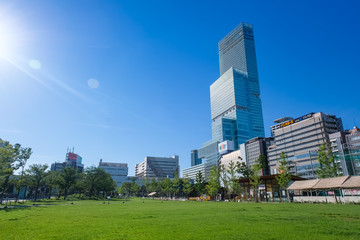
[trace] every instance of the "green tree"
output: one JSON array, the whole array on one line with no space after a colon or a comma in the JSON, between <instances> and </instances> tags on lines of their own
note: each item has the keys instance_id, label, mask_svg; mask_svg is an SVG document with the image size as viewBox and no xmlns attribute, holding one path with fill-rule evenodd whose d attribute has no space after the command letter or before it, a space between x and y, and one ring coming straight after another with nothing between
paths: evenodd
<instances>
[{"instance_id":1,"label":"green tree","mask_svg":"<svg viewBox=\"0 0 360 240\"><path fill-rule=\"evenodd\" d=\"M182 179L179 178L177 172L175 172L174 177L172 180L173 191L174 193L175 198L178 197L182 190Z\"/></svg>"},{"instance_id":2,"label":"green tree","mask_svg":"<svg viewBox=\"0 0 360 240\"><path fill-rule=\"evenodd\" d=\"M159 184L156 180L155 178L152 178L150 182L150 192L155 192L159 193L160 189L160 185Z\"/></svg>"},{"instance_id":3,"label":"green tree","mask_svg":"<svg viewBox=\"0 0 360 240\"><path fill-rule=\"evenodd\" d=\"M191 182L189 178L184 178L183 181L183 191L187 199L193 190L193 184L192 186Z\"/></svg>"},{"instance_id":4,"label":"green tree","mask_svg":"<svg viewBox=\"0 0 360 240\"><path fill-rule=\"evenodd\" d=\"M47 186L48 199L50 199L52 194L57 187L58 189L58 185L60 172L56 171L49 171L46 175L44 180L45 182L46 188Z\"/></svg>"},{"instance_id":5,"label":"green tree","mask_svg":"<svg viewBox=\"0 0 360 240\"><path fill-rule=\"evenodd\" d=\"M140 191L141 190L139 185L135 182L135 178L132 178L131 181L132 181L131 184L131 191L134 196L138 196Z\"/></svg>"},{"instance_id":6,"label":"green tree","mask_svg":"<svg viewBox=\"0 0 360 240\"><path fill-rule=\"evenodd\" d=\"M203 178L202 174L200 170L196 175L196 177L194 187L196 191L197 195L198 196L199 196L204 193L205 188L205 184L204 177Z\"/></svg>"},{"instance_id":7,"label":"green tree","mask_svg":"<svg viewBox=\"0 0 360 240\"><path fill-rule=\"evenodd\" d=\"M238 170L238 165L236 164L232 161L230 161L227 171L228 177L229 175L229 192L230 194L234 194L238 193L240 189L240 185L238 181L236 174Z\"/></svg>"},{"instance_id":8,"label":"green tree","mask_svg":"<svg viewBox=\"0 0 360 240\"><path fill-rule=\"evenodd\" d=\"M109 173L106 173L104 169L103 168L93 167L89 167L91 168L87 168L84 172L84 183L87 194L89 197L100 196L100 192L101 192L103 197L105 197L105 193L115 190L116 184Z\"/></svg>"},{"instance_id":9,"label":"green tree","mask_svg":"<svg viewBox=\"0 0 360 240\"><path fill-rule=\"evenodd\" d=\"M79 195L80 198L83 198L87 193L87 189L86 176L85 172L82 172L77 174L75 184L70 188L75 191L74 192L74 193Z\"/></svg>"},{"instance_id":10,"label":"green tree","mask_svg":"<svg viewBox=\"0 0 360 240\"><path fill-rule=\"evenodd\" d=\"M83 182L82 186L83 185L84 186L86 194L88 197L92 197L96 195L94 194L97 194L97 180L99 176L98 175L98 169L100 169L93 166L85 169L83 178L81 182Z\"/></svg>"},{"instance_id":11,"label":"green tree","mask_svg":"<svg viewBox=\"0 0 360 240\"><path fill-rule=\"evenodd\" d=\"M265 175L265 171L267 167L267 159L265 155L260 155L258 159L257 158L257 163L260 165L261 169L261 174L264 175Z\"/></svg>"},{"instance_id":12,"label":"green tree","mask_svg":"<svg viewBox=\"0 0 360 240\"><path fill-rule=\"evenodd\" d=\"M11 145L8 141L4 141L0 139L0 186L1 192L0 199L0 203L2 203L4 196L4 194L8 192L10 184L10 178L13 174L15 170L19 169L20 165L20 151L21 145L19 144Z\"/></svg>"},{"instance_id":13,"label":"green tree","mask_svg":"<svg viewBox=\"0 0 360 240\"><path fill-rule=\"evenodd\" d=\"M171 180L169 178L165 178L161 183L161 189L164 194L169 198L171 194L173 191L173 186Z\"/></svg>"},{"instance_id":14,"label":"green tree","mask_svg":"<svg viewBox=\"0 0 360 240\"><path fill-rule=\"evenodd\" d=\"M209 180L207 185L206 186L206 190L209 195L215 200L216 200L216 195L218 194L221 187L220 184L220 171L218 167L214 166L212 166L212 167L209 174Z\"/></svg>"},{"instance_id":15,"label":"green tree","mask_svg":"<svg viewBox=\"0 0 360 240\"><path fill-rule=\"evenodd\" d=\"M258 196L259 195L258 193L259 185L262 183L261 178L262 163L261 162L261 154L259 157L251 167L250 183L254 188L255 200L257 202L259 201Z\"/></svg>"},{"instance_id":16,"label":"green tree","mask_svg":"<svg viewBox=\"0 0 360 240\"><path fill-rule=\"evenodd\" d=\"M291 175L289 172L289 168L287 164L287 157L285 153L283 152L281 152L279 162L279 172L275 177L275 178L278 183L280 187L280 202L282 202L282 190L284 190L287 186L289 183L291 179Z\"/></svg>"},{"instance_id":17,"label":"green tree","mask_svg":"<svg viewBox=\"0 0 360 240\"><path fill-rule=\"evenodd\" d=\"M227 200L229 197L229 178L226 167L223 165L219 165L218 169L221 182L223 186L224 192L224 197L226 196Z\"/></svg>"},{"instance_id":18,"label":"green tree","mask_svg":"<svg viewBox=\"0 0 360 240\"><path fill-rule=\"evenodd\" d=\"M129 182L124 182L121 186L121 191L119 191L127 196L128 196L132 195L132 184Z\"/></svg>"},{"instance_id":19,"label":"green tree","mask_svg":"<svg viewBox=\"0 0 360 240\"><path fill-rule=\"evenodd\" d=\"M330 147L329 147L324 144L323 144L319 146L318 154L318 158L317 158L320 165L317 170L316 172L319 178L329 178L338 176L338 172L339 172L338 166L335 161L335 157L332 152Z\"/></svg>"},{"instance_id":20,"label":"green tree","mask_svg":"<svg viewBox=\"0 0 360 240\"><path fill-rule=\"evenodd\" d=\"M144 195L145 195L147 196L151 190L151 182L149 178L150 177L145 177L145 179L144 177L142 181L143 183L144 188L145 186L145 190Z\"/></svg>"},{"instance_id":21,"label":"green tree","mask_svg":"<svg viewBox=\"0 0 360 240\"><path fill-rule=\"evenodd\" d=\"M45 181L46 171L48 169L48 165L36 164L34 164L30 166L28 170L26 170L28 177L29 182L28 182L33 190L34 190L34 203L37 199L40 187L42 187L45 185Z\"/></svg>"},{"instance_id":22,"label":"green tree","mask_svg":"<svg viewBox=\"0 0 360 240\"><path fill-rule=\"evenodd\" d=\"M252 173L252 171L250 167L248 166L243 162L242 161L241 165L239 161L237 164L237 172L242 175L241 178L250 178L250 177Z\"/></svg>"},{"instance_id":23,"label":"green tree","mask_svg":"<svg viewBox=\"0 0 360 240\"><path fill-rule=\"evenodd\" d=\"M58 180L58 185L60 190L63 194L64 195L64 199L65 201L69 193L70 188L75 185L77 176L77 174L76 170L70 167L64 167L60 173Z\"/></svg>"},{"instance_id":24,"label":"green tree","mask_svg":"<svg viewBox=\"0 0 360 240\"><path fill-rule=\"evenodd\" d=\"M99 182L99 186L98 186L100 191L103 192L103 196L104 198L105 194L109 194L115 191L117 183L116 185L116 183L113 179L110 174L103 171L100 183ZM136 182L135 184L137 185Z\"/></svg>"},{"instance_id":25,"label":"green tree","mask_svg":"<svg viewBox=\"0 0 360 240\"><path fill-rule=\"evenodd\" d=\"M19 167L21 167L21 173L16 185L17 193L15 202L17 202L21 191L25 185L24 182L24 169L28 159L29 159L32 153L32 149L30 148L22 148L21 146L20 150L18 160L19 158Z\"/></svg>"}]
</instances>

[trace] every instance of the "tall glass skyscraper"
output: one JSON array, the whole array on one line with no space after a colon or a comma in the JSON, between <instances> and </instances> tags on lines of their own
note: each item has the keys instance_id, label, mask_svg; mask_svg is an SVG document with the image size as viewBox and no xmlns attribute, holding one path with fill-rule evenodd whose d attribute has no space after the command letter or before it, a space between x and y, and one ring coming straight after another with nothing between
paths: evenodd
<instances>
[{"instance_id":1,"label":"tall glass skyscraper","mask_svg":"<svg viewBox=\"0 0 360 240\"><path fill-rule=\"evenodd\" d=\"M256 137L265 137L264 130L263 118L257 67L254 41L253 28L251 24L241 23L224 38L219 43L220 78L213 83L210 87L211 108L212 128L212 140L220 142L227 140L233 140L236 150L239 144L243 143L247 140Z\"/></svg>"},{"instance_id":2,"label":"tall glass skyscraper","mask_svg":"<svg viewBox=\"0 0 360 240\"><path fill-rule=\"evenodd\" d=\"M219 43L220 78L215 81L210 87L211 112L212 124L212 139L204 144L200 149L192 151L192 167L183 170L183 175L193 179L199 171L203 173L206 180L208 180L209 172L212 166L217 165L219 159L218 144L226 140L233 140L235 150L239 149L239 145L250 139L257 137L265 137L264 130L263 118L257 67L254 41L253 28L251 24L241 23L224 38Z\"/></svg>"}]
</instances>

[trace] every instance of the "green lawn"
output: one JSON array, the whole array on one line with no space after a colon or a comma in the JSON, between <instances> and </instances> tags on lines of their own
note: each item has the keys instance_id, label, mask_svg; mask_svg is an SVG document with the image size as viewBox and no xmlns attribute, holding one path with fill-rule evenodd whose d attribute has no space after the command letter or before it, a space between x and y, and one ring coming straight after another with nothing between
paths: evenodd
<instances>
[{"instance_id":1,"label":"green lawn","mask_svg":"<svg viewBox=\"0 0 360 240\"><path fill-rule=\"evenodd\" d=\"M162 201L146 199L144 204L141 199L133 199L127 202L113 201L109 204L105 204L101 201L77 201L72 205L68 202L53 202L57 205L24 208L0 209L0 239L138 239L360 239L360 205L308 204L245 203L225 202L192 202Z\"/></svg>"}]
</instances>

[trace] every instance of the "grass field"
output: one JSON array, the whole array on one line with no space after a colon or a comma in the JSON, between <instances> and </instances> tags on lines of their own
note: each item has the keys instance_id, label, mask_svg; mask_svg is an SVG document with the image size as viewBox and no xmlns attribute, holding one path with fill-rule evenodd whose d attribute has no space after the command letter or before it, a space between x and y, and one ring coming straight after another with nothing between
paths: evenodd
<instances>
[{"instance_id":1,"label":"grass field","mask_svg":"<svg viewBox=\"0 0 360 240\"><path fill-rule=\"evenodd\" d=\"M360 239L360 205L308 204L245 203L225 202L192 202L164 201L145 199L144 203L139 199L133 199L124 203L120 201L111 201L110 204L105 204L101 201L75 201L73 205L68 202L49 202L57 205L33 207L26 207L0 210L0 239L138 239Z\"/></svg>"}]
</instances>

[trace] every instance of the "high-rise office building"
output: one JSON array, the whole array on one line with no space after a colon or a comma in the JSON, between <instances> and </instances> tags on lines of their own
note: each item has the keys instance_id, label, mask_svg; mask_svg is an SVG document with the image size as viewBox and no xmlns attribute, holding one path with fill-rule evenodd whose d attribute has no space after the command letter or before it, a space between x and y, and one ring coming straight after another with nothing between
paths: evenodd
<instances>
[{"instance_id":1,"label":"high-rise office building","mask_svg":"<svg viewBox=\"0 0 360 240\"><path fill-rule=\"evenodd\" d=\"M223 39L219 42L220 78L213 83L210 87L211 108L212 128L212 140L220 142L227 140L234 140L235 149L238 149L238 145L249 139L256 137L265 137L261 101L254 41L253 28L251 24L241 23Z\"/></svg>"},{"instance_id":2,"label":"high-rise office building","mask_svg":"<svg viewBox=\"0 0 360 240\"><path fill-rule=\"evenodd\" d=\"M174 178L175 174L179 174L179 157L176 155L172 157L145 157L145 160L141 163L140 164L136 164L135 169L135 177L148 177L153 178L151 177L164 178Z\"/></svg>"},{"instance_id":3,"label":"high-rise office building","mask_svg":"<svg viewBox=\"0 0 360 240\"><path fill-rule=\"evenodd\" d=\"M319 166L319 162L317 160L318 154L318 150L321 144L329 144L329 134L344 130L343 129L341 118L338 118L333 115L328 115L320 112L318 113L310 113L295 119L276 124L277 125L270 128L274 130L274 143L268 147L267 154L271 174L277 174L278 172L280 155L282 151L287 155L287 159L291 174L294 174L304 178L312 179L316 178L316 170Z\"/></svg>"},{"instance_id":4,"label":"high-rise office building","mask_svg":"<svg viewBox=\"0 0 360 240\"><path fill-rule=\"evenodd\" d=\"M242 23L235 28L226 36L218 43L219 51L220 75L223 75L226 71L232 67L236 68L242 72L247 73L251 77L258 77L257 65L254 40L253 28L252 24Z\"/></svg>"},{"instance_id":5,"label":"high-rise office building","mask_svg":"<svg viewBox=\"0 0 360 240\"><path fill-rule=\"evenodd\" d=\"M200 168L194 163L204 164L205 178L206 180L210 168L218 163L219 155L217 147L219 143L229 140L233 142L235 150L239 149L239 145L254 137L265 137L264 128L257 67L253 29L252 24L241 23L225 37L219 42L220 78L215 81L210 87L211 114L212 122L212 139L203 145L196 153L192 151L192 161L193 167ZM191 168L187 168L186 173L193 172Z\"/></svg>"}]
</instances>

